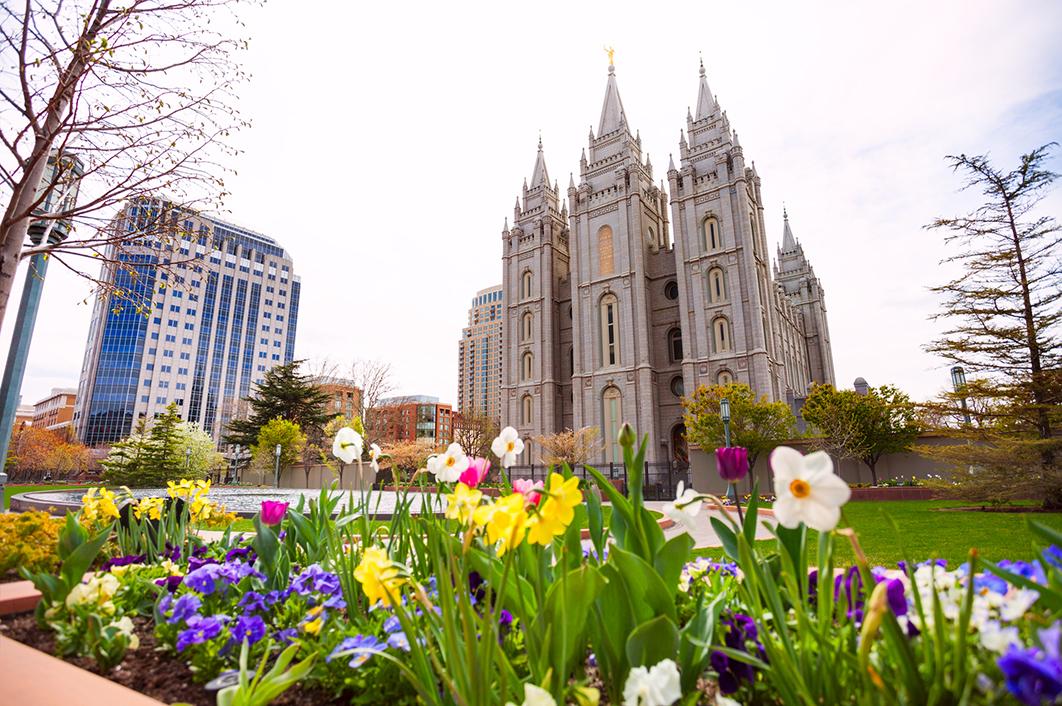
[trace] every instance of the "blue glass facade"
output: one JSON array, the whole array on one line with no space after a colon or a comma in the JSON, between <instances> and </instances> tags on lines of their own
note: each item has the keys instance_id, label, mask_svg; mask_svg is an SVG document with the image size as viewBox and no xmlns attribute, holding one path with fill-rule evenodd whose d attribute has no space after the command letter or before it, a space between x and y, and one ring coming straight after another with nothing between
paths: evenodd
<instances>
[{"instance_id":1,"label":"blue glass facade","mask_svg":"<svg viewBox=\"0 0 1062 706\"><path fill-rule=\"evenodd\" d=\"M203 426L209 429L213 427L218 406L222 371L224 360L225 341L228 330L229 310L232 291L233 277L228 275L223 275L221 293L219 298L217 324L215 331L211 369L206 398L206 408L203 419Z\"/></svg>"},{"instance_id":2,"label":"blue glass facade","mask_svg":"<svg viewBox=\"0 0 1062 706\"><path fill-rule=\"evenodd\" d=\"M285 351L285 363L291 363L294 359L294 352L295 338L297 322L301 291L301 283L297 280L291 282L291 289L289 323L287 331L287 337Z\"/></svg>"},{"instance_id":3,"label":"blue glass facade","mask_svg":"<svg viewBox=\"0 0 1062 706\"><path fill-rule=\"evenodd\" d=\"M82 438L84 443L92 445L113 442L129 434L134 424L136 395L140 382L141 364L149 319L129 302L111 296L108 301L99 335L100 339L98 357L92 382L93 393L91 403L87 410ZM126 269L115 270L114 283L117 288L129 290L134 298L149 297L155 288L156 271L154 266L156 258L148 255L138 256L120 255L119 259L131 266L132 273Z\"/></svg>"}]
</instances>

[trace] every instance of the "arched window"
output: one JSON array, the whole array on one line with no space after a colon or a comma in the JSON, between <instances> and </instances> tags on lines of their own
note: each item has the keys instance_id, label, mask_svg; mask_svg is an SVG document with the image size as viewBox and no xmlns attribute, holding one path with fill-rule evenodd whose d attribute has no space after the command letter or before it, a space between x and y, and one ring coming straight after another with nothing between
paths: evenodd
<instances>
[{"instance_id":1,"label":"arched window","mask_svg":"<svg viewBox=\"0 0 1062 706\"><path fill-rule=\"evenodd\" d=\"M521 284L521 298L527 299L532 296L532 273L528 270L523 273Z\"/></svg>"},{"instance_id":2,"label":"arched window","mask_svg":"<svg viewBox=\"0 0 1062 706\"><path fill-rule=\"evenodd\" d=\"M600 307L602 366L609 366L616 365L620 362L619 353L618 300L614 294L609 293L602 297Z\"/></svg>"},{"instance_id":3,"label":"arched window","mask_svg":"<svg viewBox=\"0 0 1062 706\"><path fill-rule=\"evenodd\" d=\"M521 423L525 425L529 425L533 423L533 400L531 395L525 395L522 397L521 418Z\"/></svg>"},{"instance_id":4,"label":"arched window","mask_svg":"<svg viewBox=\"0 0 1062 706\"><path fill-rule=\"evenodd\" d=\"M598 275L609 275L614 273L614 261L613 232L610 226L605 225L599 229L597 237L598 263Z\"/></svg>"},{"instance_id":5,"label":"arched window","mask_svg":"<svg viewBox=\"0 0 1062 706\"><path fill-rule=\"evenodd\" d=\"M730 351L732 347L730 325L729 321L724 317L719 317L714 320L712 324L713 334L713 344L714 352L718 353Z\"/></svg>"},{"instance_id":6,"label":"arched window","mask_svg":"<svg viewBox=\"0 0 1062 706\"><path fill-rule=\"evenodd\" d=\"M728 385L733 383L733 376L728 370L724 370L719 372L717 378L717 383L720 385Z\"/></svg>"},{"instance_id":7,"label":"arched window","mask_svg":"<svg viewBox=\"0 0 1062 706\"><path fill-rule=\"evenodd\" d=\"M521 378L522 381L527 381L531 379L532 375L533 357L532 353L528 351L524 353L522 357Z\"/></svg>"},{"instance_id":8,"label":"arched window","mask_svg":"<svg viewBox=\"0 0 1062 706\"><path fill-rule=\"evenodd\" d=\"M670 362L674 363L681 362L683 358L683 353L682 334L680 328L676 327L669 330L667 336Z\"/></svg>"},{"instance_id":9,"label":"arched window","mask_svg":"<svg viewBox=\"0 0 1062 706\"><path fill-rule=\"evenodd\" d=\"M618 435L622 421L621 394L618 388L610 386L604 389L602 400L603 405L604 437L606 456L606 462L622 462L622 456L618 441Z\"/></svg>"},{"instance_id":10,"label":"arched window","mask_svg":"<svg viewBox=\"0 0 1062 706\"><path fill-rule=\"evenodd\" d=\"M711 251L720 249L722 245L721 231L717 219L713 217L709 217L704 222L705 249Z\"/></svg>"},{"instance_id":11,"label":"arched window","mask_svg":"<svg viewBox=\"0 0 1062 706\"><path fill-rule=\"evenodd\" d=\"M725 302L727 297L724 271L720 268L716 267L709 270L708 277L709 301L713 304Z\"/></svg>"},{"instance_id":12,"label":"arched window","mask_svg":"<svg viewBox=\"0 0 1062 706\"><path fill-rule=\"evenodd\" d=\"M525 312L522 317L521 332L521 341L530 341L532 336L532 322L533 316L531 312Z\"/></svg>"}]
</instances>

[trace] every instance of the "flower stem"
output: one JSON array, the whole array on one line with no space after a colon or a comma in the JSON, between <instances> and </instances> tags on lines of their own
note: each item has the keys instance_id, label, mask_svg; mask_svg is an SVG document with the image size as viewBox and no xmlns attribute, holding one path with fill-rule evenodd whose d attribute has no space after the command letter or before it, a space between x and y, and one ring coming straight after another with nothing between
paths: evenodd
<instances>
[{"instance_id":1,"label":"flower stem","mask_svg":"<svg viewBox=\"0 0 1062 706\"><path fill-rule=\"evenodd\" d=\"M744 526L743 514L741 509L739 489L735 483L729 483L729 488L733 490L735 506L736 505L739 522L740 525Z\"/></svg>"}]
</instances>

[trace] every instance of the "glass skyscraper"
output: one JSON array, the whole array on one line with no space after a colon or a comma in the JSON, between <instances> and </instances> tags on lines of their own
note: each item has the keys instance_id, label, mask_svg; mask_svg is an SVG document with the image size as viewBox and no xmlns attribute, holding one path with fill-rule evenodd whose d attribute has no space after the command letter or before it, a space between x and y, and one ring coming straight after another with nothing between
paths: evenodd
<instances>
[{"instance_id":1,"label":"glass skyscraper","mask_svg":"<svg viewBox=\"0 0 1062 706\"><path fill-rule=\"evenodd\" d=\"M272 238L223 221L172 209L159 200L130 201L115 222L115 227L146 234L110 253L102 278L112 285L112 294L96 300L85 353L74 420L78 438L88 445L108 444L127 436L141 417L150 418L174 402L185 420L197 422L219 441L229 420L241 413L241 402L269 368L293 360L300 289L290 256Z\"/></svg>"}]
</instances>

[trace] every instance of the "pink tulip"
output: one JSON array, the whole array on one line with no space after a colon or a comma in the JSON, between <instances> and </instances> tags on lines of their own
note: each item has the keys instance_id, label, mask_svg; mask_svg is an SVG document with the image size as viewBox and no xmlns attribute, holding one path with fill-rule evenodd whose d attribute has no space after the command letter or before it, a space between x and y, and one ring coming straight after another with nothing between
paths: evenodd
<instances>
[{"instance_id":1,"label":"pink tulip","mask_svg":"<svg viewBox=\"0 0 1062 706\"><path fill-rule=\"evenodd\" d=\"M466 485L473 488L477 487L486 477L491 466L490 461L485 458L475 457L469 457L469 467L460 474L458 481Z\"/></svg>"},{"instance_id":2,"label":"pink tulip","mask_svg":"<svg viewBox=\"0 0 1062 706\"><path fill-rule=\"evenodd\" d=\"M527 501L533 504L538 504L542 493L536 491L543 490L543 481L534 482L529 479L517 479L512 482L512 487L514 492L523 495Z\"/></svg>"},{"instance_id":3,"label":"pink tulip","mask_svg":"<svg viewBox=\"0 0 1062 706\"><path fill-rule=\"evenodd\" d=\"M288 502L268 501L261 502L260 516L262 523L269 526L277 525L281 522L285 515L289 506Z\"/></svg>"},{"instance_id":4,"label":"pink tulip","mask_svg":"<svg viewBox=\"0 0 1062 706\"><path fill-rule=\"evenodd\" d=\"M716 448L716 457L718 473L723 480L732 483L744 478L748 472L748 453L746 448L740 447Z\"/></svg>"}]
</instances>

